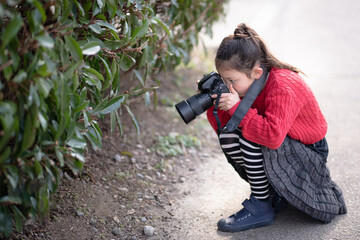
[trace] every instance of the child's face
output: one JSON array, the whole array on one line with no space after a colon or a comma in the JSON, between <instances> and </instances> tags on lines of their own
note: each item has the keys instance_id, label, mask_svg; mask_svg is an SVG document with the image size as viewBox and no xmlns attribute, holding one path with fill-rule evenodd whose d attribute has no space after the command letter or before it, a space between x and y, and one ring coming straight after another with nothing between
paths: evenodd
<instances>
[{"instance_id":1,"label":"child's face","mask_svg":"<svg viewBox=\"0 0 360 240\"><path fill-rule=\"evenodd\" d=\"M253 81L256 79L251 76L250 78L243 72L242 72L235 70L229 69L225 69L227 70L220 70L218 71L225 83L228 87L231 85L238 94L240 97L244 97Z\"/></svg>"}]
</instances>

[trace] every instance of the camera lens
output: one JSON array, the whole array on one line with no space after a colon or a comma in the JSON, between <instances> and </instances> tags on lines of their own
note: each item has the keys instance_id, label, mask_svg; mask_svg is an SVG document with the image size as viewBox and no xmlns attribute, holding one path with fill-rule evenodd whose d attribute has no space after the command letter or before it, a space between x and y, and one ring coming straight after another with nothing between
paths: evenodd
<instances>
[{"instance_id":1,"label":"camera lens","mask_svg":"<svg viewBox=\"0 0 360 240\"><path fill-rule=\"evenodd\" d=\"M210 94L206 93L199 93L191 97L186 100L182 101L175 105L176 108L179 114L182 118L185 123L187 124L196 118L196 116L200 115L201 114L205 111L212 106L212 100Z\"/></svg>"},{"instance_id":2,"label":"camera lens","mask_svg":"<svg viewBox=\"0 0 360 240\"><path fill-rule=\"evenodd\" d=\"M185 123L187 124L193 120L194 118L195 120L196 115L186 100L183 100L175 105L176 108L179 114L182 118Z\"/></svg>"}]
</instances>

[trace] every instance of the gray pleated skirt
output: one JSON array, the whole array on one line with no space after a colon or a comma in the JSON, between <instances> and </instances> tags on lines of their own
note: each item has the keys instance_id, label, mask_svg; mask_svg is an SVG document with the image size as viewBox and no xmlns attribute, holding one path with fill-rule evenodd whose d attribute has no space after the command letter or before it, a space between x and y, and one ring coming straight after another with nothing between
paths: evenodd
<instances>
[{"instance_id":1,"label":"gray pleated skirt","mask_svg":"<svg viewBox=\"0 0 360 240\"><path fill-rule=\"evenodd\" d=\"M264 168L270 183L276 192L287 200L290 204L314 218L326 222L330 222L336 215L346 213L346 206L341 189L332 181L329 170L326 165L328 149L325 138L322 140L312 145L305 145L296 140L286 137L282 145L278 149L274 150L260 145L264 158Z\"/></svg>"}]
</instances>

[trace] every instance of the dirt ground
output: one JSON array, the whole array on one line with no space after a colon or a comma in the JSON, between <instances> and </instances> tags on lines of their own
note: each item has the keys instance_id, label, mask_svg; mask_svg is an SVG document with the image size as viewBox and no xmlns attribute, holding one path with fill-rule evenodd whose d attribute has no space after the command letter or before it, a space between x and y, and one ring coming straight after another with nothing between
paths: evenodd
<instances>
[{"instance_id":1,"label":"dirt ground","mask_svg":"<svg viewBox=\"0 0 360 240\"><path fill-rule=\"evenodd\" d=\"M183 185L191 176L196 174L197 167L206 156L206 148L214 147L217 143L215 134L207 122L204 113L189 125L184 124L178 115L174 107L174 103L187 98L196 93L195 81L204 74L203 70L197 66L196 70L184 69L160 75L162 86L158 92L158 105L155 111L153 105L146 107L143 101L134 101L130 106L140 125L140 135L137 135L136 130L128 114L123 114L123 123L124 129L122 137L118 131L111 133L107 118L102 125L103 137L103 148L95 151L90 148L86 158L86 164L79 177L65 173L62 178L60 186L53 199L53 207L49 217L44 224L34 223L26 223L22 234L15 233L11 239L47 239L56 240L65 239L69 240L76 239L181 239L181 231L178 224L173 221L175 208L174 202L189 197L190 191L183 191ZM160 137L177 136L185 136L190 138L194 137L201 142L202 150L194 145L189 147L181 146L183 153L172 157L158 149ZM151 232L151 227L155 229L154 233ZM147 232L146 228L150 229L150 233Z\"/></svg>"}]
</instances>

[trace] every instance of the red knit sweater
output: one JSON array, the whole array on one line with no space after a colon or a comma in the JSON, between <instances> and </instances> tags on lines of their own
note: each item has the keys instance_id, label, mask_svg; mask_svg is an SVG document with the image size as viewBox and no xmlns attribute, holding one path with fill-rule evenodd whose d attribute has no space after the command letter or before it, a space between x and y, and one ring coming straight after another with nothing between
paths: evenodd
<instances>
[{"instance_id":1,"label":"red knit sweater","mask_svg":"<svg viewBox=\"0 0 360 240\"><path fill-rule=\"evenodd\" d=\"M300 141L305 144L312 144L324 138L327 131L327 123L310 88L298 74L286 69L279 69L273 68L270 72L268 79L264 88L255 101L239 125L242 131L243 136L248 140L273 149L279 148L287 135L292 138ZM228 111L217 110L221 123L222 127L226 125L240 102ZM208 120L216 132L217 124L213 112L214 105L207 112Z\"/></svg>"}]
</instances>

